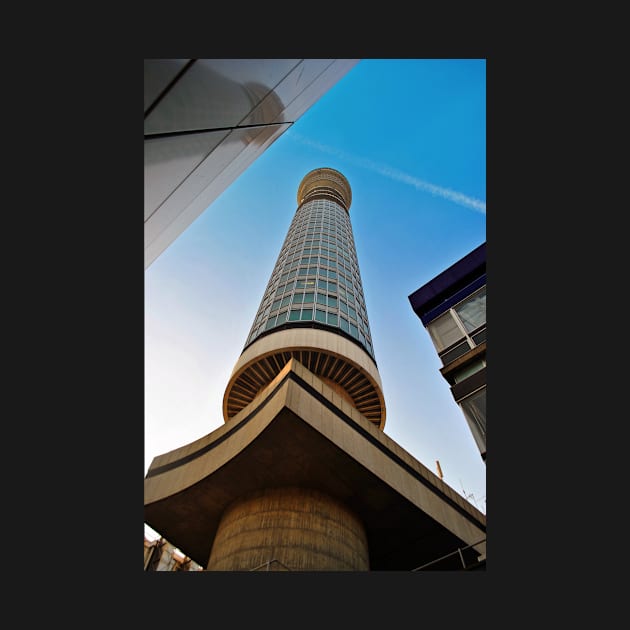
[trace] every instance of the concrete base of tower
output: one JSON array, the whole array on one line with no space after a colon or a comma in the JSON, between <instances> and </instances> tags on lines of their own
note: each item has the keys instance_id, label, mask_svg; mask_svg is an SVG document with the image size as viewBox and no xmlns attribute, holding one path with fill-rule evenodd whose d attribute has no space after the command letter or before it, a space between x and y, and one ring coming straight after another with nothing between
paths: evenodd
<instances>
[{"instance_id":1,"label":"concrete base of tower","mask_svg":"<svg viewBox=\"0 0 630 630\"><path fill-rule=\"evenodd\" d=\"M326 494L312 489L296 487L260 489L230 505L221 517L207 567L211 571L369 571L369 559L367 538L364 526L357 516L340 502Z\"/></svg>"},{"instance_id":2,"label":"concrete base of tower","mask_svg":"<svg viewBox=\"0 0 630 630\"><path fill-rule=\"evenodd\" d=\"M197 440L154 458L145 479L145 523L194 561L210 570L306 570L411 571L428 564L434 570L463 570L462 553L467 567L485 553L486 516L396 443L315 374L292 357L272 382L228 422Z\"/></svg>"}]
</instances>

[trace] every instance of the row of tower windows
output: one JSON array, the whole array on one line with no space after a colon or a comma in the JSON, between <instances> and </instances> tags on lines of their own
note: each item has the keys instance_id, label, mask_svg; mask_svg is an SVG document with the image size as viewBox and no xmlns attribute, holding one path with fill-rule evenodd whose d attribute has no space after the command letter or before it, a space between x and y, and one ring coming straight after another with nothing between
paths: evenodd
<instances>
[{"instance_id":1,"label":"row of tower windows","mask_svg":"<svg viewBox=\"0 0 630 630\"><path fill-rule=\"evenodd\" d=\"M307 219L295 221L290 227L289 233L296 237L300 237L317 234L318 235L324 235L342 245L348 246L352 238L350 228L346 218L340 216L337 218L333 217L333 221L326 223L318 223Z\"/></svg>"},{"instance_id":2,"label":"row of tower windows","mask_svg":"<svg viewBox=\"0 0 630 630\"><path fill-rule=\"evenodd\" d=\"M322 222L316 222L308 219L308 217L300 221L299 219L291 224L290 228L290 232L294 234L301 234L305 232L311 232L324 233L330 235L335 238L339 238L345 241L351 240L352 234L348 220L341 216L337 217L333 215L330 221L325 224Z\"/></svg>"},{"instance_id":3,"label":"row of tower windows","mask_svg":"<svg viewBox=\"0 0 630 630\"><path fill-rule=\"evenodd\" d=\"M366 314L363 308L355 303L353 297L345 295L343 300L336 296L326 293L326 287L318 283L318 288L316 301L321 304L324 304L330 307L337 308L358 322L368 333L369 327ZM312 295L316 292L295 292L297 293L288 292L280 299L275 300L271 306L260 313L256 320L255 325L259 323L263 318L277 310L288 305L293 297L293 303L312 302L313 300ZM315 288L311 285L305 288Z\"/></svg>"},{"instance_id":4,"label":"row of tower windows","mask_svg":"<svg viewBox=\"0 0 630 630\"><path fill-rule=\"evenodd\" d=\"M297 283L304 283L304 287L309 286L315 286L310 283L315 282L318 288L328 292L337 293L338 291L338 285L334 282L325 280L320 277L316 282L313 278L302 281L292 281L278 287L275 293L275 297L279 297L286 293L290 293L297 288Z\"/></svg>"},{"instance_id":5,"label":"row of tower windows","mask_svg":"<svg viewBox=\"0 0 630 630\"><path fill-rule=\"evenodd\" d=\"M307 202L298 209L294 218L294 221L305 218L312 219L317 219L321 218L325 219L331 217L339 217L348 216L345 210L343 210L339 204L333 200L315 199Z\"/></svg>"},{"instance_id":6,"label":"row of tower windows","mask_svg":"<svg viewBox=\"0 0 630 630\"><path fill-rule=\"evenodd\" d=\"M333 259L338 259L342 258L347 265L353 264L358 266L354 252L352 247L338 246L325 238L308 238L300 241L293 240L282 249L277 261L283 262L290 256L305 254L318 254L320 253Z\"/></svg>"},{"instance_id":7,"label":"row of tower windows","mask_svg":"<svg viewBox=\"0 0 630 630\"><path fill-rule=\"evenodd\" d=\"M285 296L283 299L278 299L271 305L270 312L272 314L279 309L288 306L291 302L293 305L311 303L315 302L333 308L338 308L344 313L367 328L367 325L357 313L355 309L342 300L329 294L323 293L319 292L299 292Z\"/></svg>"},{"instance_id":8,"label":"row of tower windows","mask_svg":"<svg viewBox=\"0 0 630 630\"><path fill-rule=\"evenodd\" d=\"M350 248L350 239L337 237L334 232L328 230L312 229L304 230L290 232L292 236L292 241L297 242L298 239L303 239L308 240L309 238L324 241L337 246L348 249Z\"/></svg>"},{"instance_id":9,"label":"row of tower windows","mask_svg":"<svg viewBox=\"0 0 630 630\"><path fill-rule=\"evenodd\" d=\"M356 264L356 254L354 254L353 240L348 218L344 211L337 209L337 213L336 217L333 207L332 217L336 220L335 227L327 230L321 228L307 227L311 223L310 219L312 210L308 207L302 209L306 216L300 221L299 212L296 219L290 228L281 255L287 250L289 246L296 246L299 240L304 239L307 241L314 236L318 236L317 241L332 244L332 248L336 249L335 243L344 249L352 251L355 264Z\"/></svg>"},{"instance_id":10,"label":"row of tower windows","mask_svg":"<svg viewBox=\"0 0 630 630\"><path fill-rule=\"evenodd\" d=\"M354 297L356 292L357 300L362 307L364 305L360 290L355 287L351 281L346 279L341 273L337 274L329 270L313 267L301 267L294 272L290 272L287 277L288 282L269 288L276 289L273 295L277 297L283 293L291 291L296 288L304 288L308 284L302 284L317 280L317 286L344 295L349 295L348 299L354 302ZM263 304L273 294L269 290L264 297ZM297 275L298 280L290 280Z\"/></svg>"},{"instance_id":11,"label":"row of tower windows","mask_svg":"<svg viewBox=\"0 0 630 630\"><path fill-rule=\"evenodd\" d=\"M330 249L323 245L320 248L318 242L314 242L314 246L312 246L313 242L309 242L304 248L300 247L293 247L286 255L286 260L294 260L303 256L319 256L337 262L341 265L345 264L346 266L351 267L351 260L342 253ZM281 259L285 257L280 257Z\"/></svg>"},{"instance_id":12,"label":"row of tower windows","mask_svg":"<svg viewBox=\"0 0 630 630\"><path fill-rule=\"evenodd\" d=\"M360 329L354 324L344 317L332 312L308 305L306 305L301 308L297 308L293 307L282 311L276 315L272 315L267 321L263 330L268 330L289 321L315 321L340 328L351 335L358 340L368 349L369 353L373 355L373 350L371 344ZM259 331L250 336L250 340L254 338Z\"/></svg>"},{"instance_id":13,"label":"row of tower windows","mask_svg":"<svg viewBox=\"0 0 630 630\"><path fill-rule=\"evenodd\" d=\"M322 219L312 219L308 214L302 218L298 217L296 221L291 224L290 228L292 232L307 230L323 230L329 233L334 233L341 238L350 239L351 230L349 226L349 220L341 215L336 216L333 212L329 218Z\"/></svg>"},{"instance_id":14,"label":"row of tower windows","mask_svg":"<svg viewBox=\"0 0 630 630\"><path fill-rule=\"evenodd\" d=\"M281 266L286 266L288 263L300 261L305 263L324 264L335 268L339 267L347 270L348 273L352 272L355 276L359 275L357 262L354 260L355 256L346 251L338 251L335 246L327 247L317 241L310 241L301 245L292 246L290 249L280 255L276 264L276 272L280 270Z\"/></svg>"},{"instance_id":15,"label":"row of tower windows","mask_svg":"<svg viewBox=\"0 0 630 630\"><path fill-rule=\"evenodd\" d=\"M342 314L347 318L351 320L350 323L356 325L363 336L370 340L369 327L365 318L352 307L342 300L337 297L319 291L313 292L308 291L285 295L281 300L276 300L272 305L257 317L256 322L253 328L252 337L263 329L260 325L256 330L259 323L267 319L274 319L279 309L285 310L289 305L293 308L298 308L302 305L315 304L325 308L327 312L335 315ZM265 330L269 328L269 324L266 324Z\"/></svg>"},{"instance_id":16,"label":"row of tower windows","mask_svg":"<svg viewBox=\"0 0 630 630\"><path fill-rule=\"evenodd\" d=\"M338 304L342 311L350 315L360 323L363 317L365 329L370 330L364 305L360 296L355 297L351 291L347 291L344 287L323 278L321 268L318 279L312 278L298 279L278 287L274 295L275 299L270 306L271 298L264 300L254 324L255 326L272 311L287 305L295 290L306 289L317 289L319 294L333 293L338 295L330 295L325 303L337 307L337 296L339 296Z\"/></svg>"},{"instance_id":17,"label":"row of tower windows","mask_svg":"<svg viewBox=\"0 0 630 630\"><path fill-rule=\"evenodd\" d=\"M280 284L276 287L275 295L285 290L284 287L288 287L286 291L299 286L294 283L305 281L300 279L296 281L290 282L295 277L301 278L305 276L314 276L319 275L319 279L326 279L335 281L343 285L351 294L355 290L352 281L346 277L341 271L338 272L320 267L299 267L283 274L279 279ZM265 296L265 300L272 293L268 291ZM274 288L277 283L274 282L270 289ZM331 290L338 291L335 288Z\"/></svg>"},{"instance_id":18,"label":"row of tower windows","mask_svg":"<svg viewBox=\"0 0 630 630\"><path fill-rule=\"evenodd\" d=\"M341 272L337 272L330 269L319 267L318 273L320 277L326 277L333 280L338 280L339 277L343 275ZM287 272L286 272L281 275L278 280L280 282L286 282L286 281L296 277L298 274L298 269L292 265L292 266L288 268L292 270ZM303 275L305 274L303 273L298 275Z\"/></svg>"},{"instance_id":19,"label":"row of tower windows","mask_svg":"<svg viewBox=\"0 0 630 630\"><path fill-rule=\"evenodd\" d=\"M343 221L339 221L333 215L332 219L325 218L321 219L304 218L295 222L292 226L293 230L311 229L324 230L330 233L335 233L340 237L347 239L349 238L349 230Z\"/></svg>"},{"instance_id":20,"label":"row of tower windows","mask_svg":"<svg viewBox=\"0 0 630 630\"><path fill-rule=\"evenodd\" d=\"M270 283L258 313L264 312L273 297L281 297L283 293L287 293L296 289L312 287L317 283L317 287L331 292L338 293L351 304L355 305L355 291L358 310L367 321L367 315L360 288L360 282L356 280L356 287L351 280L346 278L341 270L337 272L321 267L301 267L282 274L278 279L283 284L278 284L277 277L274 273L274 281ZM297 276L297 280L291 280Z\"/></svg>"},{"instance_id":21,"label":"row of tower windows","mask_svg":"<svg viewBox=\"0 0 630 630\"><path fill-rule=\"evenodd\" d=\"M292 271L297 269L301 265L317 265L320 269L324 267L333 270L338 270L339 274L346 276L351 280L353 276L358 285L359 281L358 274L351 268L335 261L322 257L304 256L293 261L286 261L284 264L280 263L270 282L270 286L276 283L276 281L282 281L288 278L294 277L295 273L291 274Z\"/></svg>"},{"instance_id":22,"label":"row of tower windows","mask_svg":"<svg viewBox=\"0 0 630 630\"><path fill-rule=\"evenodd\" d=\"M252 331L265 319L279 309L292 304L315 302L333 309L340 309L342 313L356 321L366 337L370 337L367 313L358 296L356 300L354 296L336 283L325 280L320 276L317 280L313 278L309 279L299 279L281 286L277 289L273 303L267 299L263 304L253 325Z\"/></svg>"}]
</instances>

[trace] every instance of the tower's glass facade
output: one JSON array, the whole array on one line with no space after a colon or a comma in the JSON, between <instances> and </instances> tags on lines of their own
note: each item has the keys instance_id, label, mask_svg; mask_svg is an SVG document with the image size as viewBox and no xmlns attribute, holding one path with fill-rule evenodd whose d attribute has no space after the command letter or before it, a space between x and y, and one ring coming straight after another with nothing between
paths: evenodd
<instances>
[{"instance_id":1,"label":"tower's glass facade","mask_svg":"<svg viewBox=\"0 0 630 630\"><path fill-rule=\"evenodd\" d=\"M308 173L299 185L297 197L298 206L268 283L253 323L224 395L223 412L226 421L241 412L275 377L291 359L298 361L370 421L382 429L385 421L385 406L373 346L349 214L352 194L348 180L339 172L330 168L318 168Z\"/></svg>"},{"instance_id":2,"label":"tower's glass facade","mask_svg":"<svg viewBox=\"0 0 630 630\"><path fill-rule=\"evenodd\" d=\"M375 359L372 341L349 213L350 199L345 199L320 183L308 192L303 202L298 198L298 207L279 255L246 343L246 347L264 333L279 327L314 324L333 328L336 332L343 331L359 344ZM340 181L350 190L349 184L341 174L331 169L316 169L304 179L315 178L319 173L344 179Z\"/></svg>"}]
</instances>

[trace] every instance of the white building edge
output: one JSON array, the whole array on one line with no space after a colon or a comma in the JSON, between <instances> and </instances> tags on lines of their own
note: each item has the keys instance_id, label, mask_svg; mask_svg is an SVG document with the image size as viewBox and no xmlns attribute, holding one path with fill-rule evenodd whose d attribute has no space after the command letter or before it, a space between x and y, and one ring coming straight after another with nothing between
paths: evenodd
<instances>
[{"instance_id":1,"label":"white building edge","mask_svg":"<svg viewBox=\"0 0 630 630\"><path fill-rule=\"evenodd\" d=\"M257 158L326 92L359 62L355 59L144 59L144 259L145 269Z\"/></svg>"}]
</instances>

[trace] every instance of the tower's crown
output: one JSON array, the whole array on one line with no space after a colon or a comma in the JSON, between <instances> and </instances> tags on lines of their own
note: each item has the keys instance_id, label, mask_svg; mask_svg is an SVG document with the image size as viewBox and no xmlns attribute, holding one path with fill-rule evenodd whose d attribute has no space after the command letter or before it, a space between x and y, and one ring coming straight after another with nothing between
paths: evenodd
<instances>
[{"instance_id":1,"label":"tower's crown","mask_svg":"<svg viewBox=\"0 0 630 630\"><path fill-rule=\"evenodd\" d=\"M304 177L298 189L297 197L298 205L310 200L317 198L326 198L331 199L342 205L348 213L352 199L352 195L351 188L347 179L339 172L331 168L323 167L312 170Z\"/></svg>"}]
</instances>

